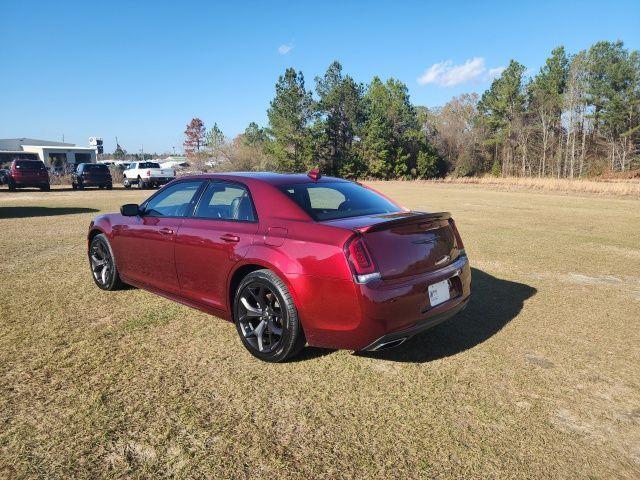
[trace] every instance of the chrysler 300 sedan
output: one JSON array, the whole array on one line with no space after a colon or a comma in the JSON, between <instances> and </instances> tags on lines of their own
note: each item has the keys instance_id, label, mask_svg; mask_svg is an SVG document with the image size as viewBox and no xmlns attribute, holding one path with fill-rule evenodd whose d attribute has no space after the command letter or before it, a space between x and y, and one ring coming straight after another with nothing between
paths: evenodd
<instances>
[{"instance_id":1,"label":"chrysler 300 sedan","mask_svg":"<svg viewBox=\"0 0 640 480\"><path fill-rule=\"evenodd\" d=\"M245 173L215 174L182 177L168 184L141 204L125 204L119 213L100 215L91 222L88 235L88 253L93 280L103 290L114 290L125 284L139 287L234 322L242 343L254 356L266 361L283 361L296 355L306 344L321 347L373 351L399 345L412 336L448 318L465 307L470 297L470 266L455 223L448 213L427 213L407 210L378 192L356 182L321 176L316 170L306 174Z\"/></svg>"}]
</instances>

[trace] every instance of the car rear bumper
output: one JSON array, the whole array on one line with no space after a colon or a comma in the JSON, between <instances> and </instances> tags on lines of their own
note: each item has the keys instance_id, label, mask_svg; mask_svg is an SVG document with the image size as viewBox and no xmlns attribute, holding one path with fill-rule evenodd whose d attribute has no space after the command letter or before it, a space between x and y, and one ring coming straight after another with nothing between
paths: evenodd
<instances>
[{"instance_id":1,"label":"car rear bumper","mask_svg":"<svg viewBox=\"0 0 640 480\"><path fill-rule=\"evenodd\" d=\"M100 186L108 186L112 185L112 180L110 179L86 179L82 180L82 185L85 186L89 187Z\"/></svg>"},{"instance_id":2,"label":"car rear bumper","mask_svg":"<svg viewBox=\"0 0 640 480\"><path fill-rule=\"evenodd\" d=\"M316 301L307 306L303 300L301 310L303 323L309 344L330 348L340 348L358 351L380 349L385 343L400 340L397 344L446 320L465 308L470 298L471 272L467 255L462 255L449 265L439 270L398 280L378 280L365 284L351 284L351 290L346 283L317 285L311 290L325 292L324 301ZM449 279L451 299L432 307L429 302L428 286Z\"/></svg>"},{"instance_id":3,"label":"car rear bumper","mask_svg":"<svg viewBox=\"0 0 640 480\"><path fill-rule=\"evenodd\" d=\"M50 183L48 179L36 180L38 179L31 180L13 179L12 182L15 187L23 188L34 187L41 187L48 186Z\"/></svg>"},{"instance_id":4,"label":"car rear bumper","mask_svg":"<svg viewBox=\"0 0 640 480\"><path fill-rule=\"evenodd\" d=\"M376 351L397 346L414 336L443 322L455 315L466 307L470 298L468 295L463 301L458 302L451 308L438 314L429 317L424 320L420 321L411 327L384 335L373 342L361 350L364 351Z\"/></svg>"},{"instance_id":5,"label":"car rear bumper","mask_svg":"<svg viewBox=\"0 0 640 480\"><path fill-rule=\"evenodd\" d=\"M174 180L175 177L148 177L143 179L143 181L147 183L159 185L163 185L173 180Z\"/></svg>"}]
</instances>

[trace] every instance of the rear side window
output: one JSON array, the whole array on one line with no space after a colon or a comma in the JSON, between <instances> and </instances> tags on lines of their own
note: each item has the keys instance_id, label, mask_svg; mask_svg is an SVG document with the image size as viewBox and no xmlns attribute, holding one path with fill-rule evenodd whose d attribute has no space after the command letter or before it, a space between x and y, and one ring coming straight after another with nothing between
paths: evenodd
<instances>
[{"instance_id":1,"label":"rear side window","mask_svg":"<svg viewBox=\"0 0 640 480\"><path fill-rule=\"evenodd\" d=\"M141 162L138 164L138 168L142 169L147 168L160 168L160 166L158 163L154 162Z\"/></svg>"},{"instance_id":2,"label":"rear side window","mask_svg":"<svg viewBox=\"0 0 640 480\"><path fill-rule=\"evenodd\" d=\"M256 218L253 204L247 188L239 184L224 182L211 182L203 194L194 214L194 217L200 218L224 220L237 221L256 221Z\"/></svg>"},{"instance_id":3,"label":"rear side window","mask_svg":"<svg viewBox=\"0 0 640 480\"><path fill-rule=\"evenodd\" d=\"M182 217L186 216L195 200L195 196L203 182L201 181L186 181L171 185L162 189L144 205L145 216L162 217Z\"/></svg>"},{"instance_id":4,"label":"rear side window","mask_svg":"<svg viewBox=\"0 0 640 480\"><path fill-rule=\"evenodd\" d=\"M46 168L43 162L39 161L28 161L20 160L15 162L16 168L22 170L45 170Z\"/></svg>"},{"instance_id":5,"label":"rear side window","mask_svg":"<svg viewBox=\"0 0 640 480\"><path fill-rule=\"evenodd\" d=\"M331 183L307 183L281 187L282 191L312 217L316 221L330 220L367 215L400 212L401 208L382 196L358 184L349 182L333 182Z\"/></svg>"}]
</instances>

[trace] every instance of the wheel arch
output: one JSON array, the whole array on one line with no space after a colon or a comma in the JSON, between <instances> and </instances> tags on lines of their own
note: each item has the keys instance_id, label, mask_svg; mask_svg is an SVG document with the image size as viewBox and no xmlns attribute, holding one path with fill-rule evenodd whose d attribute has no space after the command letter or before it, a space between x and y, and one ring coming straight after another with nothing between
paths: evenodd
<instances>
[{"instance_id":1,"label":"wheel arch","mask_svg":"<svg viewBox=\"0 0 640 480\"><path fill-rule=\"evenodd\" d=\"M105 234L105 232L101 229L96 227L92 227L89 232L89 233L87 238L88 244L89 246L93 240L97 235L101 234Z\"/></svg>"},{"instance_id":2,"label":"wheel arch","mask_svg":"<svg viewBox=\"0 0 640 480\"><path fill-rule=\"evenodd\" d=\"M233 322L235 295L237 288L245 277L252 272L263 269L268 269L275 273L286 285L292 297L297 308L298 302L296 292L288 278L281 270L271 263L260 260L250 259L236 266L229 276L227 284L227 295L229 316Z\"/></svg>"}]
</instances>

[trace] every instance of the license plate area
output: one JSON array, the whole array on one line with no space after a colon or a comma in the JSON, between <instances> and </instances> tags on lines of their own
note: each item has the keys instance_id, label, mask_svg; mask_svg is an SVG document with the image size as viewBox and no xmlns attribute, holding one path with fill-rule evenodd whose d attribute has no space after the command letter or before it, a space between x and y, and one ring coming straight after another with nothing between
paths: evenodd
<instances>
[{"instance_id":1,"label":"license plate area","mask_svg":"<svg viewBox=\"0 0 640 480\"><path fill-rule=\"evenodd\" d=\"M448 279L429 285L428 288L428 294L430 306L434 307L447 301L451 298L450 284L450 280Z\"/></svg>"}]
</instances>

